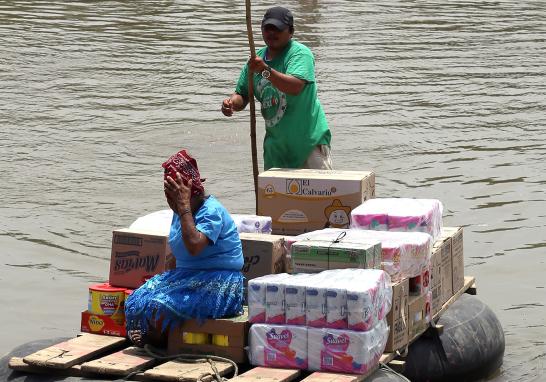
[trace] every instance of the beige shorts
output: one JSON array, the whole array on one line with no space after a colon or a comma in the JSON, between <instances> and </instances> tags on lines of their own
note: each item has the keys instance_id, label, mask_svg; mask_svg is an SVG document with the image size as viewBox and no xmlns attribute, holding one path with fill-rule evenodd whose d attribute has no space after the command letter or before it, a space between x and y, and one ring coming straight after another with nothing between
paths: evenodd
<instances>
[{"instance_id":1,"label":"beige shorts","mask_svg":"<svg viewBox=\"0 0 546 382\"><path fill-rule=\"evenodd\" d=\"M306 161L301 168L308 169L319 169L332 170L332 162L330 152L330 147L326 145L317 145L313 150Z\"/></svg>"}]
</instances>

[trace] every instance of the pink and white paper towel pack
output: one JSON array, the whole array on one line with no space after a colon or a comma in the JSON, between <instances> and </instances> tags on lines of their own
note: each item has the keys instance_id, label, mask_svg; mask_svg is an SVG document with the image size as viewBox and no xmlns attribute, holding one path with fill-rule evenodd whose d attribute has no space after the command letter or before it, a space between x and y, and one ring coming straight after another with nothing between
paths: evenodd
<instances>
[{"instance_id":1,"label":"pink and white paper towel pack","mask_svg":"<svg viewBox=\"0 0 546 382\"><path fill-rule=\"evenodd\" d=\"M406 232L422 232L430 234L434 240L439 237L441 232L443 207L442 203L436 199L389 198L374 198L366 201L351 211L351 228L374 230Z\"/></svg>"},{"instance_id":2,"label":"pink and white paper towel pack","mask_svg":"<svg viewBox=\"0 0 546 382\"><path fill-rule=\"evenodd\" d=\"M249 356L250 362L254 365L270 367L292 368L305 369L308 367L308 338L307 327L303 326L275 325L263 324L255 324L251 326L249 334L249 343L250 347Z\"/></svg>"}]
</instances>

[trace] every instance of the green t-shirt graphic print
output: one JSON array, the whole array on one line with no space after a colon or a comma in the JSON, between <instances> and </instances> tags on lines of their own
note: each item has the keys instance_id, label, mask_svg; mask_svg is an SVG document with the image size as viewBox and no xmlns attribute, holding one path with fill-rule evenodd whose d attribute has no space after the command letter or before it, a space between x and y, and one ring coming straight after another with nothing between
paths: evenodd
<instances>
[{"instance_id":1,"label":"green t-shirt graphic print","mask_svg":"<svg viewBox=\"0 0 546 382\"><path fill-rule=\"evenodd\" d=\"M294 96L281 92L259 74L254 74L254 91L255 97L261 104L261 113L265 121L266 133L263 144L264 150L264 166L266 170L273 167L290 168L300 168L304 163L316 145L323 144L330 145L331 136L323 109L318 99L314 71L314 58L310 50L304 45L296 41L292 40L281 54L271 61L265 61L266 46L257 51L257 55L263 58L266 63L279 72L304 80L306 84L300 94ZM248 97L248 63L242 70L236 88L236 93Z\"/></svg>"}]
</instances>

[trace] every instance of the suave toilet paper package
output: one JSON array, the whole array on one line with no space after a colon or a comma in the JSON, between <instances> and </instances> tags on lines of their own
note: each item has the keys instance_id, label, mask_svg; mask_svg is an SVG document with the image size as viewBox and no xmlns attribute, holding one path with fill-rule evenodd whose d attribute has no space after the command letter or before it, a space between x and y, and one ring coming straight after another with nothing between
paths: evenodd
<instances>
[{"instance_id":1,"label":"suave toilet paper package","mask_svg":"<svg viewBox=\"0 0 546 382\"><path fill-rule=\"evenodd\" d=\"M249 336L250 351L249 358L252 365L271 367L282 367L304 369L308 368L308 358L307 327L300 326L259 324L255 324L250 327Z\"/></svg>"},{"instance_id":2,"label":"suave toilet paper package","mask_svg":"<svg viewBox=\"0 0 546 382\"><path fill-rule=\"evenodd\" d=\"M324 328L320 329L308 328L308 356L309 370L317 371L317 370L349 373L362 374L367 372L377 365L385 347L388 335L388 327L384 319L373 328L366 332L357 332L345 330L340 330Z\"/></svg>"}]
</instances>

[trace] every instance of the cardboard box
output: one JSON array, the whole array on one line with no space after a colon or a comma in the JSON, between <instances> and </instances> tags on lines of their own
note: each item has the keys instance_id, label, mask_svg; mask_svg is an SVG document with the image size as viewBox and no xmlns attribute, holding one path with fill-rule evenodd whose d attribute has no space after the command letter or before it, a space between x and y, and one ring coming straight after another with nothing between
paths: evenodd
<instances>
[{"instance_id":1,"label":"cardboard box","mask_svg":"<svg viewBox=\"0 0 546 382\"><path fill-rule=\"evenodd\" d=\"M271 216L273 234L280 234L295 235L327 227L338 228L349 228L351 211L366 200L375 197L375 173L365 171L347 171L296 169L271 169L260 174L258 178L258 215Z\"/></svg>"},{"instance_id":2,"label":"cardboard box","mask_svg":"<svg viewBox=\"0 0 546 382\"><path fill-rule=\"evenodd\" d=\"M232 318L212 319L205 320L201 325L197 320L188 320L170 330L168 338L168 354L175 354L182 353L212 355L229 358L237 363L243 363L247 362L247 355L244 348L248 345L248 333L250 326L248 319L248 312L245 308L245 313L240 316ZM183 343L183 332L192 333L204 333L212 335L217 334L227 336L227 346L223 346L211 344L193 344Z\"/></svg>"},{"instance_id":3,"label":"cardboard box","mask_svg":"<svg viewBox=\"0 0 546 382\"><path fill-rule=\"evenodd\" d=\"M93 314L87 311L83 311L81 317L81 331L84 332L105 335L125 337L126 333L125 323L124 322L121 324L114 321L111 317L107 315L103 315Z\"/></svg>"},{"instance_id":4,"label":"cardboard box","mask_svg":"<svg viewBox=\"0 0 546 382\"><path fill-rule=\"evenodd\" d=\"M433 252L440 252L440 281L441 285L440 300L440 305L442 305L447 301L453 296L452 271L451 238L442 235L433 245Z\"/></svg>"},{"instance_id":5,"label":"cardboard box","mask_svg":"<svg viewBox=\"0 0 546 382\"><path fill-rule=\"evenodd\" d=\"M463 240L463 227L443 227L443 234L451 238L452 268L452 283L453 293L458 292L464 285L464 263Z\"/></svg>"},{"instance_id":6,"label":"cardboard box","mask_svg":"<svg viewBox=\"0 0 546 382\"><path fill-rule=\"evenodd\" d=\"M421 296L427 293L431 290L431 267L430 263L425 267L424 267L419 275L411 278L409 278L409 292L410 296Z\"/></svg>"},{"instance_id":7,"label":"cardboard box","mask_svg":"<svg viewBox=\"0 0 546 382\"><path fill-rule=\"evenodd\" d=\"M393 291L393 298L391 310L386 316L389 329L389 335L386 346L385 352L392 352L404 348L408 343L408 316L409 312L408 308L409 290L409 284L407 278L399 282L392 285Z\"/></svg>"},{"instance_id":8,"label":"cardboard box","mask_svg":"<svg viewBox=\"0 0 546 382\"><path fill-rule=\"evenodd\" d=\"M252 279L269 274L273 274L285 272L285 263L286 251L284 237L282 236L258 233L240 233L239 235L241 240L244 259L244 265L242 271L246 279L245 282Z\"/></svg>"},{"instance_id":9,"label":"cardboard box","mask_svg":"<svg viewBox=\"0 0 546 382\"><path fill-rule=\"evenodd\" d=\"M137 288L154 275L176 267L176 261L170 249L168 242L168 235L160 234L156 232L130 229L125 229L113 230L113 235L110 268L109 283L114 286L130 288Z\"/></svg>"},{"instance_id":10,"label":"cardboard box","mask_svg":"<svg viewBox=\"0 0 546 382\"><path fill-rule=\"evenodd\" d=\"M423 333L427 328L431 318L431 311L430 298L426 295L410 298L409 304L408 335L410 342L417 337Z\"/></svg>"},{"instance_id":11,"label":"cardboard box","mask_svg":"<svg viewBox=\"0 0 546 382\"><path fill-rule=\"evenodd\" d=\"M357 243L335 242L316 240L302 240L291 245L291 255L294 272L312 273L330 269L360 268L369 269L381 269L381 245L379 241L373 241Z\"/></svg>"},{"instance_id":12,"label":"cardboard box","mask_svg":"<svg viewBox=\"0 0 546 382\"><path fill-rule=\"evenodd\" d=\"M431 258L431 281L432 303L432 315L435 315L442 307L442 297L441 290L442 292L441 275L441 247L436 247L438 248L434 249Z\"/></svg>"}]
</instances>

